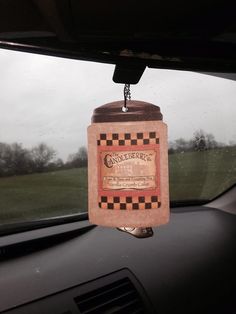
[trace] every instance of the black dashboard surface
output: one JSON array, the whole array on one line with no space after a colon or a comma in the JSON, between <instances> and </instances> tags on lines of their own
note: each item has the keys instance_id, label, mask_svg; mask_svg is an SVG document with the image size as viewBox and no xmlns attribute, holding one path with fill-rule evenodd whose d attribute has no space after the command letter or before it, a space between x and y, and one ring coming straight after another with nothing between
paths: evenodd
<instances>
[{"instance_id":1,"label":"black dashboard surface","mask_svg":"<svg viewBox=\"0 0 236 314\"><path fill-rule=\"evenodd\" d=\"M172 210L170 223L154 229L154 236L146 239L138 239L130 235L111 228L96 227L81 234L39 250L20 256L1 260L0 268L0 312L13 309L12 313L17 313L22 305L77 286L124 268L129 269L141 284L154 308L154 313L236 313L236 216L213 208L191 206ZM78 228L81 222L77 222Z\"/></svg>"}]
</instances>

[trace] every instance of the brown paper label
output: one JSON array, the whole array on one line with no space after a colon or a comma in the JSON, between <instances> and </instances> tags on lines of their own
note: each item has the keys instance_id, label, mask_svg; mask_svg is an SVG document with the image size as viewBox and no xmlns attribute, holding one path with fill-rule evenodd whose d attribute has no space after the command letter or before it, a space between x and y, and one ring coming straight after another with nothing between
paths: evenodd
<instances>
[{"instance_id":1,"label":"brown paper label","mask_svg":"<svg viewBox=\"0 0 236 314\"><path fill-rule=\"evenodd\" d=\"M116 152L108 151L100 151L101 169L101 186L103 190L136 190L155 189L157 186L157 182L156 155L156 151L151 149L149 150L115 151Z\"/></svg>"},{"instance_id":2,"label":"brown paper label","mask_svg":"<svg viewBox=\"0 0 236 314\"><path fill-rule=\"evenodd\" d=\"M104 133L98 134L97 140L98 154L98 206L103 209L114 210L141 210L156 209L161 206L160 177L160 163L159 134L155 131L150 132L112 133Z\"/></svg>"}]
</instances>

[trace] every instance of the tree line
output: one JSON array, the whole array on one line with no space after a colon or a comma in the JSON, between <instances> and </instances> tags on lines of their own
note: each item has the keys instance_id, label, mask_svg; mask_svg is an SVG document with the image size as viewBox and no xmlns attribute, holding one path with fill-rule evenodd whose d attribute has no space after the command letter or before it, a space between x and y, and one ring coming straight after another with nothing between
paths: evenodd
<instances>
[{"instance_id":1,"label":"tree line","mask_svg":"<svg viewBox=\"0 0 236 314\"><path fill-rule=\"evenodd\" d=\"M59 158L57 158L57 153L53 148L44 143L39 144L30 149L24 148L22 144L18 143L9 144L0 142L0 177L7 176L28 174L74 168L87 167L88 158L87 153L87 149L83 146L79 148L77 152L69 155L66 162ZM202 130L194 131L193 137L189 140L181 138L174 140L176 141L169 142L169 154L192 151L204 151L223 147L227 145L217 141L216 140L213 134L207 133ZM232 145L235 146L233 142Z\"/></svg>"},{"instance_id":2,"label":"tree line","mask_svg":"<svg viewBox=\"0 0 236 314\"><path fill-rule=\"evenodd\" d=\"M226 146L224 143L216 141L214 135L210 133L206 133L206 132L202 130L199 130L194 132L193 137L189 140L188 140L181 138L174 140L176 141L169 142L169 154L192 151L203 151L210 150L223 147Z\"/></svg>"},{"instance_id":3,"label":"tree line","mask_svg":"<svg viewBox=\"0 0 236 314\"><path fill-rule=\"evenodd\" d=\"M9 144L5 143L0 143L0 176L6 176L26 174L37 172L43 172L52 166L52 163L57 163L57 160L53 161L56 154L55 150L47 145L43 143L36 146L29 150L23 147L22 144L18 143Z\"/></svg>"},{"instance_id":4,"label":"tree line","mask_svg":"<svg viewBox=\"0 0 236 314\"><path fill-rule=\"evenodd\" d=\"M53 148L44 143L39 144L30 149L24 148L22 144L18 143L14 143L10 144L0 142L0 177L7 176L28 174L35 173L40 173L50 171L72 168L79 167L83 167L87 166L87 149L84 147L80 147L77 153L72 154L68 157L68 161L64 163L62 159L56 157L57 153Z\"/></svg>"}]
</instances>

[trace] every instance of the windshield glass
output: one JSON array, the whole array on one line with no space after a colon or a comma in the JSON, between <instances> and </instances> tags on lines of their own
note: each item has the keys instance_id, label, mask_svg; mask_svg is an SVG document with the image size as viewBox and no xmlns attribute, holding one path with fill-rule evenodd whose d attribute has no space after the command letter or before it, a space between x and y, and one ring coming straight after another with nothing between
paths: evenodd
<instances>
[{"instance_id":1,"label":"windshield glass","mask_svg":"<svg viewBox=\"0 0 236 314\"><path fill-rule=\"evenodd\" d=\"M0 101L1 105L0 124L0 224L22 222L87 212L87 126L89 125L93 109L103 104L123 98L123 85L113 83L112 78L115 65L100 64L10 51L0 49L1 85ZM140 83L131 87L132 99L143 100L160 106L169 131L169 149L170 195L172 201L206 201L215 197L236 183L236 108L235 103L236 81L190 72L150 69L146 69Z\"/></svg>"}]
</instances>

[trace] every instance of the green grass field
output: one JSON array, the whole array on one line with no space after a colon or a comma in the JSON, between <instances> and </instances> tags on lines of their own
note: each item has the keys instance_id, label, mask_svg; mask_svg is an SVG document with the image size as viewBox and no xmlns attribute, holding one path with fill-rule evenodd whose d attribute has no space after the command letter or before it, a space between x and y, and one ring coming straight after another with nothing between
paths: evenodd
<instances>
[{"instance_id":1,"label":"green grass field","mask_svg":"<svg viewBox=\"0 0 236 314\"><path fill-rule=\"evenodd\" d=\"M169 156L170 189L171 199L174 200L208 200L215 197L236 183L236 146L200 152L191 152L174 154Z\"/></svg>"},{"instance_id":2,"label":"green grass field","mask_svg":"<svg viewBox=\"0 0 236 314\"><path fill-rule=\"evenodd\" d=\"M87 211L87 169L81 168L37 174L0 178L0 224L64 215ZM193 199L206 200L211 199L218 195L236 182L236 148L226 148L209 151L181 153L175 154L169 156L170 183L171 200L189 200Z\"/></svg>"},{"instance_id":3,"label":"green grass field","mask_svg":"<svg viewBox=\"0 0 236 314\"><path fill-rule=\"evenodd\" d=\"M9 222L22 221L77 213L87 211L87 169L82 168L80 169L74 169L52 172L3 178L0 179L0 224Z\"/></svg>"}]
</instances>

